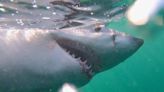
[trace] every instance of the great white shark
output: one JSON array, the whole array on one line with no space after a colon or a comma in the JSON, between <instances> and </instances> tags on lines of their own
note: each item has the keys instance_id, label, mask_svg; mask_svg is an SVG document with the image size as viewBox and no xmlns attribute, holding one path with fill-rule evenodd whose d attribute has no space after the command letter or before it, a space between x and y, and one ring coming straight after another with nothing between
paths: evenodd
<instances>
[{"instance_id":1,"label":"great white shark","mask_svg":"<svg viewBox=\"0 0 164 92\"><path fill-rule=\"evenodd\" d=\"M5 28L1 28L0 31L0 91L3 92L55 92L65 83L69 83L74 85L80 87L86 84L97 74L110 69L115 66L122 62L138 50L141 45L143 44L143 40L138 38L133 37L124 33L111 30L106 29L108 28L99 29L99 31L82 29L66 30L53 30L31 29L27 29Z\"/></svg>"}]
</instances>

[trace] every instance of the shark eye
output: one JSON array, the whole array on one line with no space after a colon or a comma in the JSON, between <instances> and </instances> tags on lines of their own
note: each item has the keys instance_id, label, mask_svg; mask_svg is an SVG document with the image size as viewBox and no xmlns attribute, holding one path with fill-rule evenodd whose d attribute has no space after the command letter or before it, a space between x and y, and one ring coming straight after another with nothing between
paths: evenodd
<instances>
[{"instance_id":1,"label":"shark eye","mask_svg":"<svg viewBox=\"0 0 164 92\"><path fill-rule=\"evenodd\" d=\"M104 24L100 23L96 23L95 26L94 32L95 31L96 32L100 32L104 30L102 29L106 26Z\"/></svg>"},{"instance_id":2,"label":"shark eye","mask_svg":"<svg viewBox=\"0 0 164 92\"><path fill-rule=\"evenodd\" d=\"M96 32L100 32L102 27L97 27L93 30Z\"/></svg>"}]
</instances>

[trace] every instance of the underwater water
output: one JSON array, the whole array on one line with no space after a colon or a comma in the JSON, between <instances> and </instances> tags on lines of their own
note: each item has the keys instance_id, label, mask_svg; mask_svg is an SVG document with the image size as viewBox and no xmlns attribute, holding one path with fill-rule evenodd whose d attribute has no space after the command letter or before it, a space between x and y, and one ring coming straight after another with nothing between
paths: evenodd
<instances>
[{"instance_id":1,"label":"underwater water","mask_svg":"<svg viewBox=\"0 0 164 92\"><path fill-rule=\"evenodd\" d=\"M144 39L144 43L142 47L134 54L129 58L122 63L111 69L95 76L88 84L81 88L79 88L80 92L164 92L164 58L163 60L164 54L164 12L160 11L149 23L143 26L135 26L130 23L129 22L126 17L121 14L123 13L127 10L124 10L109 16L106 17L110 17L109 22L105 25L110 28L130 34L140 38ZM29 7L28 3L21 3L22 6L28 6L25 8L31 9L32 13L29 14L27 9L17 7L16 5L12 5L7 3L6 6L11 6L6 9L8 11L6 12L1 8L5 8L2 6L0 6L1 15L0 16L1 26L6 27L12 27L16 26L20 28L28 27L33 28L52 29L56 29L68 26L66 22L54 22L54 20L59 19L63 19L62 14L60 17L56 15L52 8L46 7L39 7L40 10ZM127 6L127 7L133 3L133 0L123 0L125 1L119 0L81 0L82 3L89 4L87 5L97 3L101 5L103 9L103 11L111 11L115 9L123 6ZM98 11L100 14L95 14L96 17L100 18L102 11ZM19 12L20 13L14 12L15 8L13 7L16 7L20 10L15 10ZM61 12L60 13L64 14L66 13L67 15L67 12ZM4 2L6 0L0 0ZM72 24L73 27L76 24ZM10 14L13 16L8 16Z\"/></svg>"}]
</instances>

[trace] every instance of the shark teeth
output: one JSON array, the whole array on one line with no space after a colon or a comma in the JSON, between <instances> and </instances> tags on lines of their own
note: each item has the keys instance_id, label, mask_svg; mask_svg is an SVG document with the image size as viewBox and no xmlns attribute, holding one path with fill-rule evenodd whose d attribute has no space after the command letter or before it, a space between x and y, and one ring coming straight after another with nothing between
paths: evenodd
<instances>
[{"instance_id":1,"label":"shark teeth","mask_svg":"<svg viewBox=\"0 0 164 92\"><path fill-rule=\"evenodd\" d=\"M75 58L75 54L70 55L74 58Z\"/></svg>"},{"instance_id":2,"label":"shark teeth","mask_svg":"<svg viewBox=\"0 0 164 92\"><path fill-rule=\"evenodd\" d=\"M89 63L86 58L82 57L79 56L74 53L70 50L66 49L64 49L69 55L77 60L82 68L82 71L86 73L86 74L89 78L93 76L94 73L92 67L94 66L90 64Z\"/></svg>"},{"instance_id":3,"label":"shark teeth","mask_svg":"<svg viewBox=\"0 0 164 92\"><path fill-rule=\"evenodd\" d=\"M92 66L91 65L87 65L86 68L86 69L90 70L88 69L91 69Z\"/></svg>"},{"instance_id":4,"label":"shark teeth","mask_svg":"<svg viewBox=\"0 0 164 92\"><path fill-rule=\"evenodd\" d=\"M86 59L85 61L81 61L80 64L82 66L82 70L90 77L93 76L94 72L93 73L92 65L88 64L86 63L88 63Z\"/></svg>"},{"instance_id":5,"label":"shark teeth","mask_svg":"<svg viewBox=\"0 0 164 92\"><path fill-rule=\"evenodd\" d=\"M83 61L81 61L80 64L85 65L87 64L87 60Z\"/></svg>"},{"instance_id":6,"label":"shark teeth","mask_svg":"<svg viewBox=\"0 0 164 92\"><path fill-rule=\"evenodd\" d=\"M87 73L91 76L95 75L94 74L93 70L91 70Z\"/></svg>"},{"instance_id":7,"label":"shark teeth","mask_svg":"<svg viewBox=\"0 0 164 92\"><path fill-rule=\"evenodd\" d=\"M77 61L81 61L80 57L76 58L77 59Z\"/></svg>"}]
</instances>

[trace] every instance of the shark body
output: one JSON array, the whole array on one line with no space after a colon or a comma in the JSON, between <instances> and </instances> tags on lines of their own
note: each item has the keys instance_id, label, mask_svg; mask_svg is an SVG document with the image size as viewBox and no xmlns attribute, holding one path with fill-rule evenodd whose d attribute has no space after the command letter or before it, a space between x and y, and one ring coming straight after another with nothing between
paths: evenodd
<instances>
[{"instance_id":1,"label":"shark body","mask_svg":"<svg viewBox=\"0 0 164 92\"><path fill-rule=\"evenodd\" d=\"M0 77L0 90L4 92L45 92L56 91L65 83L70 83L78 87L80 87L88 83L90 79L98 73L109 69L115 66L123 61L130 56L143 44L143 40L118 32L110 30L103 31L104 29L98 32L93 30L84 30L80 29L74 30L53 30L31 29L16 29L13 28L9 29L0 29Z\"/></svg>"}]
</instances>

